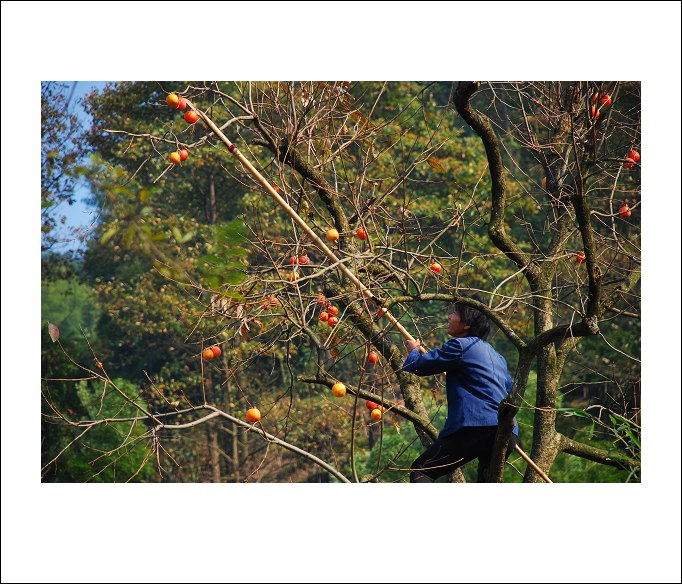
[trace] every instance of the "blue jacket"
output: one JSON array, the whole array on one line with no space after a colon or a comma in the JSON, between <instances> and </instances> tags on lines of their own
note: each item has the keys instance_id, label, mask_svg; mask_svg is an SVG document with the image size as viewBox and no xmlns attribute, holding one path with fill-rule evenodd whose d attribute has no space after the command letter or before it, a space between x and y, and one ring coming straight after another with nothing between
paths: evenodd
<instances>
[{"instance_id":1,"label":"blue jacket","mask_svg":"<svg viewBox=\"0 0 682 584\"><path fill-rule=\"evenodd\" d=\"M422 376L432 375L446 372L446 384L448 407L448 417L438 437L444 437L453 433L464 427L477 426L498 426L498 405L511 390L512 382L504 357L495 351L491 345L477 337L450 338L442 347L423 354L416 350L411 351L403 366L403 370ZM513 433L518 436L518 424L514 425Z\"/></svg>"}]
</instances>

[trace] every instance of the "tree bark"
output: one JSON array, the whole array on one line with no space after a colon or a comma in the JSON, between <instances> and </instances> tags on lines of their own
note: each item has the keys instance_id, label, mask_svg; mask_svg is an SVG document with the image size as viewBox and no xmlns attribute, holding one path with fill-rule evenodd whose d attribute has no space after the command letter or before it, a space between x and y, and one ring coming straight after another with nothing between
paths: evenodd
<instances>
[{"instance_id":1,"label":"tree bark","mask_svg":"<svg viewBox=\"0 0 682 584\"><path fill-rule=\"evenodd\" d=\"M559 450L563 452L577 456L602 464L614 467L621 470L632 471L639 467L640 463L636 460L624 455L591 446L586 444L575 441L563 435L559 435Z\"/></svg>"},{"instance_id":2,"label":"tree bark","mask_svg":"<svg viewBox=\"0 0 682 584\"><path fill-rule=\"evenodd\" d=\"M225 466L226 474L231 482L239 482L240 477L239 432L239 427L235 424L231 422L227 422L223 427L224 433L221 435L225 438L222 442L224 452L229 453L229 458ZM228 354L227 350L222 352L222 363L226 374L224 395L223 402L225 411L230 411L234 408L232 392L232 380L231 382Z\"/></svg>"},{"instance_id":3,"label":"tree bark","mask_svg":"<svg viewBox=\"0 0 682 584\"><path fill-rule=\"evenodd\" d=\"M218 428L219 422L215 420L211 420L206 424L207 428L209 445L209 454L210 458L212 482L218 483L222 482L221 469L221 461L218 436Z\"/></svg>"},{"instance_id":4,"label":"tree bark","mask_svg":"<svg viewBox=\"0 0 682 584\"><path fill-rule=\"evenodd\" d=\"M520 353L514 378L512 389L506 398L500 404L498 415L498 429L496 435L487 478L491 482L501 482L503 478L507 446L515 424L514 417L517 413L524 397L528 379L534 358L532 353L522 348ZM520 429L518 437L522 437Z\"/></svg>"},{"instance_id":5,"label":"tree bark","mask_svg":"<svg viewBox=\"0 0 682 584\"><path fill-rule=\"evenodd\" d=\"M217 202L216 195L215 178L213 174L211 174L209 180L209 191L206 203L206 215L208 224L212 225L217 222Z\"/></svg>"},{"instance_id":6,"label":"tree bark","mask_svg":"<svg viewBox=\"0 0 682 584\"><path fill-rule=\"evenodd\" d=\"M209 462L210 474L212 482L220 483L222 479L221 470L221 460L219 446L219 439L218 435L219 429L219 422L215 420L211 420L206 425L206 430L207 444L209 456ZM206 398L209 403L215 403L213 380L210 374L205 376L204 385L206 394Z\"/></svg>"}]
</instances>

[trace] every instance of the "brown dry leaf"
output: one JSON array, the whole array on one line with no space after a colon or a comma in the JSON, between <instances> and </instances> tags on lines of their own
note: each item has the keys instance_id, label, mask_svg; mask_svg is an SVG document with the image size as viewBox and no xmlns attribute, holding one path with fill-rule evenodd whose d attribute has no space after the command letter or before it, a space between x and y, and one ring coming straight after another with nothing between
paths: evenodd
<instances>
[{"instance_id":1,"label":"brown dry leaf","mask_svg":"<svg viewBox=\"0 0 682 584\"><path fill-rule=\"evenodd\" d=\"M363 121L366 122L367 118L361 113L357 110L355 110L350 113L351 117L352 117L359 121Z\"/></svg>"},{"instance_id":2,"label":"brown dry leaf","mask_svg":"<svg viewBox=\"0 0 682 584\"><path fill-rule=\"evenodd\" d=\"M332 348L330 351L330 355L335 358L337 358L340 356L340 352L338 348Z\"/></svg>"},{"instance_id":3,"label":"brown dry leaf","mask_svg":"<svg viewBox=\"0 0 682 584\"><path fill-rule=\"evenodd\" d=\"M232 303L228 298L222 297L218 294L211 295L211 306L215 312L222 313L226 313L231 309Z\"/></svg>"},{"instance_id":4,"label":"brown dry leaf","mask_svg":"<svg viewBox=\"0 0 682 584\"><path fill-rule=\"evenodd\" d=\"M445 172L445 168L441 163L439 159L433 156L429 156L426 160L429 165L436 170L440 172Z\"/></svg>"},{"instance_id":5,"label":"brown dry leaf","mask_svg":"<svg viewBox=\"0 0 682 584\"><path fill-rule=\"evenodd\" d=\"M59 337L59 330L57 326L53 324L48 321L48 330L50 337L53 342L57 341Z\"/></svg>"}]
</instances>

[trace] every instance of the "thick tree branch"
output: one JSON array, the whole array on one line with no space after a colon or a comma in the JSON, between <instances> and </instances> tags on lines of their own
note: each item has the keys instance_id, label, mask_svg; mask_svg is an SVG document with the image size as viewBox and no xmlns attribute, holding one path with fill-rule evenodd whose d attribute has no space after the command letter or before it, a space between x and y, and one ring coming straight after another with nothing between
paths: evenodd
<instances>
[{"instance_id":1,"label":"thick tree branch","mask_svg":"<svg viewBox=\"0 0 682 584\"><path fill-rule=\"evenodd\" d=\"M601 301L600 311L609 310L613 310L613 306L622 298L624 294L628 292L634 288L640 280L641 276L641 266L638 266L631 271L626 279L621 282L614 288L610 290L608 296ZM639 318L639 315L633 315L638 318ZM632 316L629 313L628 316Z\"/></svg>"},{"instance_id":2,"label":"thick tree branch","mask_svg":"<svg viewBox=\"0 0 682 584\"><path fill-rule=\"evenodd\" d=\"M600 309L602 276L601 271L596 262L596 247L591 220L591 209L584 188L584 178L581 166L581 158L574 131L572 135L576 167L575 174L575 190L571 198L582 239L586 260L588 279L588 296L585 322L595 333L599 333L597 320L601 315Z\"/></svg>"},{"instance_id":3,"label":"thick tree branch","mask_svg":"<svg viewBox=\"0 0 682 584\"><path fill-rule=\"evenodd\" d=\"M635 470L640 467L639 461L622 454L609 450L600 449L586 444L575 441L563 435L560 435L560 451L619 469L629 471Z\"/></svg>"},{"instance_id":4,"label":"thick tree branch","mask_svg":"<svg viewBox=\"0 0 682 584\"><path fill-rule=\"evenodd\" d=\"M595 334L594 330L583 320L574 324L567 324L554 327L534 337L528 344L528 350L536 354L550 343L557 342L570 337L577 337L590 336Z\"/></svg>"},{"instance_id":5,"label":"thick tree branch","mask_svg":"<svg viewBox=\"0 0 682 584\"><path fill-rule=\"evenodd\" d=\"M532 263L532 256L522 251L505 231L504 218L506 199L506 183L504 166L496 135L489 119L485 116L475 111L470 103L470 99L478 89L480 84L476 82L459 82L454 94L455 107L466 123L473 129L483 142L488 160L492 185L492 200L491 215L488 231L490 238L496 246L520 268L525 269L526 276L532 285L537 281L538 267Z\"/></svg>"},{"instance_id":6,"label":"thick tree branch","mask_svg":"<svg viewBox=\"0 0 682 584\"><path fill-rule=\"evenodd\" d=\"M333 217L334 224L341 233L340 243L341 249L354 245L351 237L343 237L350 235L350 224L336 192L332 185L327 182L322 173L315 169L291 143L284 141L274 149L270 140L263 142L258 141L258 143L265 145L275 154L280 162L287 164L313 185L315 189Z\"/></svg>"},{"instance_id":7,"label":"thick tree branch","mask_svg":"<svg viewBox=\"0 0 682 584\"><path fill-rule=\"evenodd\" d=\"M491 482L502 482L507 445L515 425L514 417L518 411L524 396L528 378L533 361L533 357L529 350L521 350L511 391L500 404L498 412L498 426L489 467L487 480Z\"/></svg>"},{"instance_id":8,"label":"thick tree branch","mask_svg":"<svg viewBox=\"0 0 682 584\"><path fill-rule=\"evenodd\" d=\"M567 338L589 336L597 334L599 329L595 330L586 319L582 321L574 324L565 324L554 327L538 335L529 342L527 349L535 354L545 346L551 343L560 341ZM631 272L628 278L610 291L608 296L604 298L600 306L600 314L605 310L613 310L612 307L623 295L634 287L639 282L641 274L641 269L637 268ZM633 314L627 314L631 316L639 317L639 315Z\"/></svg>"},{"instance_id":9,"label":"thick tree branch","mask_svg":"<svg viewBox=\"0 0 682 584\"><path fill-rule=\"evenodd\" d=\"M426 300L435 300L449 302L460 302L478 309L488 317L519 350L526 347L526 342L500 317L498 313L491 310L487 305L467 297L456 294L432 293L421 293L416 295L394 296L386 304L387 307L400 303L408 303Z\"/></svg>"}]
</instances>

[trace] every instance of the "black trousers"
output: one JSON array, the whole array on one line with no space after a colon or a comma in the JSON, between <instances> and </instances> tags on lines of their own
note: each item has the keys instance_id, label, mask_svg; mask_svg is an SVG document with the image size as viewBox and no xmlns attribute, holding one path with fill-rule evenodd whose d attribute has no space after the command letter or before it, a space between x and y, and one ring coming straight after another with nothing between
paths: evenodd
<instances>
[{"instance_id":1,"label":"black trousers","mask_svg":"<svg viewBox=\"0 0 682 584\"><path fill-rule=\"evenodd\" d=\"M478 482L485 482L485 474L490 461L492 448L497 430L497 426L480 426L478 427L466 427L437 441L415 460L411 467L410 482L433 482L439 477L450 473L457 468L478 457ZM512 434L507 447L506 457L508 457L515 448L517 437Z\"/></svg>"}]
</instances>

